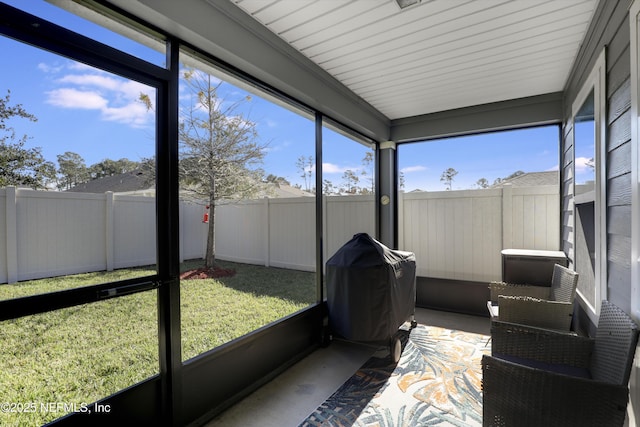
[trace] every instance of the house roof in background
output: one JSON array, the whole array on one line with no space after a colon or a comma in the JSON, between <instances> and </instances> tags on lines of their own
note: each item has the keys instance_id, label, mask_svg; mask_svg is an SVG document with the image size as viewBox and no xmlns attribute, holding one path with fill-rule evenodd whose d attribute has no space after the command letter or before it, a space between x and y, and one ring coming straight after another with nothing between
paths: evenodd
<instances>
[{"instance_id":1,"label":"house roof in background","mask_svg":"<svg viewBox=\"0 0 640 427\"><path fill-rule=\"evenodd\" d=\"M293 186L280 183L282 184L271 184L264 197L277 198L282 198L305 197L311 197L315 196L314 194Z\"/></svg>"},{"instance_id":2,"label":"house roof in background","mask_svg":"<svg viewBox=\"0 0 640 427\"><path fill-rule=\"evenodd\" d=\"M110 191L115 193L136 192L149 189L154 187L154 185L149 185L148 181L140 170L96 179L76 186L66 191L73 192L96 193L104 193Z\"/></svg>"},{"instance_id":3,"label":"house roof in background","mask_svg":"<svg viewBox=\"0 0 640 427\"><path fill-rule=\"evenodd\" d=\"M547 185L558 185L559 175L558 171L546 171L544 172L531 172L522 174L511 178L505 179L498 183L491 186L494 188L501 187L505 184L510 184L519 187L525 187Z\"/></svg>"},{"instance_id":4,"label":"house roof in background","mask_svg":"<svg viewBox=\"0 0 640 427\"><path fill-rule=\"evenodd\" d=\"M95 179L86 183L80 184L66 191L73 192L96 193L104 193L110 191L116 193L122 193L146 195L154 195L154 185L149 185L147 180L142 172L138 171L134 171L126 173ZM264 190L259 192L258 198L265 198L263 197L276 198L313 197L314 194L292 186L282 183L278 185L269 182Z\"/></svg>"}]
</instances>

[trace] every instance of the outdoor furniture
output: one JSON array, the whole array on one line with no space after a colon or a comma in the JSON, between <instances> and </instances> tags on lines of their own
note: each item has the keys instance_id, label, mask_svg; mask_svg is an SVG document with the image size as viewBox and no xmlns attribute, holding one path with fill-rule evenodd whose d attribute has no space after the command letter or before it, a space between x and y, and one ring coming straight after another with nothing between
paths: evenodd
<instances>
[{"instance_id":1,"label":"outdoor furniture","mask_svg":"<svg viewBox=\"0 0 640 427\"><path fill-rule=\"evenodd\" d=\"M566 254L562 251L522 249L504 249L501 251L502 273L502 281L509 283L547 286L551 280L555 263L565 267L569 266Z\"/></svg>"},{"instance_id":2,"label":"outdoor furniture","mask_svg":"<svg viewBox=\"0 0 640 427\"><path fill-rule=\"evenodd\" d=\"M487 305L492 320L498 320L506 322L518 323L545 328L570 331L573 312L573 306L579 274L558 264L554 264L551 286L541 286L514 284L502 282L490 282L490 300Z\"/></svg>"},{"instance_id":3,"label":"outdoor furniture","mask_svg":"<svg viewBox=\"0 0 640 427\"><path fill-rule=\"evenodd\" d=\"M628 384L638 338L638 327L629 316L613 304L603 300L595 339L579 336L575 334L501 322L492 322L492 356L485 355L482 360L483 426L548 426L623 426L629 395Z\"/></svg>"}]
</instances>

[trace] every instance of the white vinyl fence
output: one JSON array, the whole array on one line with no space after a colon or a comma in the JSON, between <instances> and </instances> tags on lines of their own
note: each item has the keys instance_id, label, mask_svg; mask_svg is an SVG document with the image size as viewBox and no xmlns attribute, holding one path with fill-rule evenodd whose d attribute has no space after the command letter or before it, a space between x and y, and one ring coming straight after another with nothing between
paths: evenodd
<instances>
[{"instance_id":1,"label":"white vinyl fence","mask_svg":"<svg viewBox=\"0 0 640 427\"><path fill-rule=\"evenodd\" d=\"M155 199L150 197L104 194L45 192L8 187L0 190L0 283L92 271L108 270L155 263ZM497 280L501 274L501 250L507 248L557 250L559 246L559 199L557 186L544 186L523 188L506 186L502 189L407 193L399 196L398 220L399 226L399 248L416 253L418 276L479 281ZM223 260L310 271L315 271L315 198L306 197L286 199L263 199L216 206L216 256ZM323 255L325 260L356 233L363 231L375 236L375 209L373 196L332 196L323 198ZM202 223L204 206L185 202L180 204L180 260L204 257L207 224Z\"/></svg>"},{"instance_id":2,"label":"white vinyl fence","mask_svg":"<svg viewBox=\"0 0 640 427\"><path fill-rule=\"evenodd\" d=\"M311 197L282 199L266 199L216 206L216 257L223 260L257 264L269 266L309 271L315 271L315 198ZM323 202L324 221L323 226L324 231L323 246L325 260L358 232L365 232L375 236L375 216L373 196L346 196L344 197L324 197Z\"/></svg>"},{"instance_id":3,"label":"white vinyl fence","mask_svg":"<svg viewBox=\"0 0 640 427\"><path fill-rule=\"evenodd\" d=\"M416 253L417 276L476 281L500 280L501 276L501 249L514 249L558 250L560 241L559 230L559 196L557 186L517 187L506 186L496 189L411 193L401 195L399 206L399 248Z\"/></svg>"},{"instance_id":4,"label":"white vinyl fence","mask_svg":"<svg viewBox=\"0 0 640 427\"><path fill-rule=\"evenodd\" d=\"M156 264L155 198L151 197L124 195L76 193L40 191L8 187L0 189L0 284L46 277ZM206 243L206 225L202 224L203 206L181 202L181 259L198 258L203 256Z\"/></svg>"},{"instance_id":5,"label":"white vinyl fence","mask_svg":"<svg viewBox=\"0 0 640 427\"><path fill-rule=\"evenodd\" d=\"M557 186L517 187L506 185L498 189L404 193L399 194L398 220L399 226L399 248L416 253L418 275L425 277L478 281L500 280L501 274L501 249L518 249L558 250L560 239L559 195ZM296 198L292 199L266 199L216 207L216 254L219 259L311 271L315 271L315 198ZM332 196L323 198L323 252L325 261L357 232L364 232L375 235L375 209L373 196Z\"/></svg>"}]
</instances>

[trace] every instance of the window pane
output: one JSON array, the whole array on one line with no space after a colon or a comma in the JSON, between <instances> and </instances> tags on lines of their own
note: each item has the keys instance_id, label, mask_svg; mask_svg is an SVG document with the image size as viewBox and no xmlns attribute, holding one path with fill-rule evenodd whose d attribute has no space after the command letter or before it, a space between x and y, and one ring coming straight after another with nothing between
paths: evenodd
<instances>
[{"instance_id":1,"label":"window pane","mask_svg":"<svg viewBox=\"0 0 640 427\"><path fill-rule=\"evenodd\" d=\"M399 248L416 253L418 276L482 282L501 279L501 249L518 249L558 250L560 230L558 170L559 134L557 125L436 140L399 146Z\"/></svg>"},{"instance_id":2,"label":"window pane","mask_svg":"<svg viewBox=\"0 0 640 427\"><path fill-rule=\"evenodd\" d=\"M527 182L553 184L558 184L558 129L555 125L517 130L488 133L469 136L447 138L417 143L403 144L399 146L399 190L408 193L414 191L435 191L462 190L498 187L506 182L515 181L517 186ZM536 177L543 181L535 181Z\"/></svg>"},{"instance_id":3,"label":"window pane","mask_svg":"<svg viewBox=\"0 0 640 427\"><path fill-rule=\"evenodd\" d=\"M47 0L2 0L7 4L75 32L159 66L165 66L166 49L164 41L157 35L152 37L150 32L145 33L139 28L134 29L131 25L125 25L124 21L118 22L111 17L107 17L73 1ZM51 3L59 3L59 7Z\"/></svg>"},{"instance_id":4,"label":"window pane","mask_svg":"<svg viewBox=\"0 0 640 427\"><path fill-rule=\"evenodd\" d=\"M314 122L282 103L275 103L251 87L224 75L214 68L183 54L182 61L188 64L181 72L180 165L182 255L183 259L181 289L183 361L295 312L315 302L315 209Z\"/></svg>"},{"instance_id":5,"label":"window pane","mask_svg":"<svg viewBox=\"0 0 640 427\"><path fill-rule=\"evenodd\" d=\"M0 298L4 299L111 281L115 277L128 278L154 274L156 261L155 231L155 114L152 107L156 97L155 89L0 36L0 49L13 60L11 66L0 67L0 106L8 116L2 119L0 159L8 165L0 177L0 276ZM113 274L81 274L131 269Z\"/></svg>"},{"instance_id":6,"label":"window pane","mask_svg":"<svg viewBox=\"0 0 640 427\"><path fill-rule=\"evenodd\" d=\"M325 198L325 259L329 258L345 243L358 233L367 233L373 237L376 237L375 224L375 206L374 202L375 184L375 150L365 142L359 141L332 127L324 126L323 131L323 194Z\"/></svg>"},{"instance_id":7,"label":"window pane","mask_svg":"<svg viewBox=\"0 0 640 427\"><path fill-rule=\"evenodd\" d=\"M575 243L574 255L573 259L576 271L580 273L580 280L578 284L578 291L587 302L594 308L597 304L596 279L596 264L599 253L596 249L596 205L595 188L596 129L594 109L594 90L591 91L574 117L574 143L575 209L574 215L575 223L574 237Z\"/></svg>"},{"instance_id":8,"label":"window pane","mask_svg":"<svg viewBox=\"0 0 640 427\"><path fill-rule=\"evenodd\" d=\"M579 194L594 190L595 174L595 128L594 105L594 95L592 91L589 95L576 115L574 125L575 149L575 182L576 186L575 190L576 194Z\"/></svg>"},{"instance_id":9,"label":"window pane","mask_svg":"<svg viewBox=\"0 0 640 427\"><path fill-rule=\"evenodd\" d=\"M75 411L95 410L92 403L159 373L157 322L157 291L150 291L91 304L0 322L0 403L10 403L0 411L0 425L12 426L41 425Z\"/></svg>"}]
</instances>

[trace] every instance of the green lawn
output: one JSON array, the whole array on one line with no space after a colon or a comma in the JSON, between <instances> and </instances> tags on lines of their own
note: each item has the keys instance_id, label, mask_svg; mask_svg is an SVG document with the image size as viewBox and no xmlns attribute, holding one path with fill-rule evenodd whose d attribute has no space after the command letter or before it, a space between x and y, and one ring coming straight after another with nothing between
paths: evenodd
<instances>
[{"instance_id":1,"label":"green lawn","mask_svg":"<svg viewBox=\"0 0 640 427\"><path fill-rule=\"evenodd\" d=\"M0 426L36 426L65 415L69 409L96 401L158 373L157 299L155 290L4 322L0 326ZM186 280L181 282L182 351L184 361L301 309L315 302L315 277L313 273L222 262L223 267L236 269L236 276L222 279ZM112 272L93 273L25 282L11 285L0 285L0 300L150 274L152 270L126 269ZM183 263L183 271L201 266L202 260ZM2 407L3 402L13 403L13 413Z\"/></svg>"}]
</instances>

